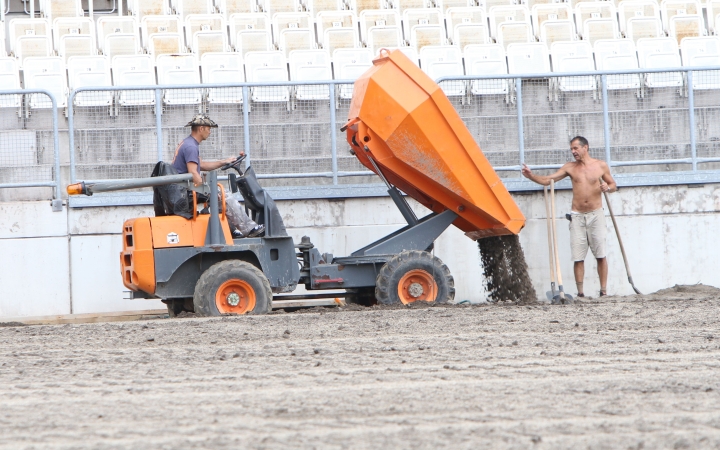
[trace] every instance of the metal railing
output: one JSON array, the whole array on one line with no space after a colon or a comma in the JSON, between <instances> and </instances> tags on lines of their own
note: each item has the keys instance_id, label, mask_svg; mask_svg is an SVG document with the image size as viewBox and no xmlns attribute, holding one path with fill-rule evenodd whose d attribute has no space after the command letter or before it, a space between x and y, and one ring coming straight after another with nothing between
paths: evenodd
<instances>
[{"instance_id":1,"label":"metal railing","mask_svg":"<svg viewBox=\"0 0 720 450\"><path fill-rule=\"evenodd\" d=\"M0 90L0 107L5 111L0 116L0 188L53 187L53 210L60 210L62 206L61 187L59 130L57 102L53 93L43 89L30 89L22 90ZM49 114L51 129L47 128ZM47 147L52 147L52 153L47 152ZM31 107L38 107L31 112Z\"/></svg>"}]
</instances>

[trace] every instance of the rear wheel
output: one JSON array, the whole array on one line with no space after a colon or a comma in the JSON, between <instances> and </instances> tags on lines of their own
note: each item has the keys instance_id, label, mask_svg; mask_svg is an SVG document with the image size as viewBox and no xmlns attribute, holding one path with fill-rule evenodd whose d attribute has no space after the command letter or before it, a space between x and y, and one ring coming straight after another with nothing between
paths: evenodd
<instances>
[{"instance_id":1,"label":"rear wheel","mask_svg":"<svg viewBox=\"0 0 720 450\"><path fill-rule=\"evenodd\" d=\"M179 299L171 299L161 300L166 304L168 311L169 317L173 318L176 317L183 312L193 312L193 298L181 298Z\"/></svg>"},{"instance_id":2,"label":"rear wheel","mask_svg":"<svg viewBox=\"0 0 720 450\"><path fill-rule=\"evenodd\" d=\"M379 272L376 282L375 294L378 302L384 304L409 304L419 301L444 303L454 299L455 292L454 285L454 280L447 266L438 258L425 251L407 251L399 254L388 261Z\"/></svg>"},{"instance_id":3,"label":"rear wheel","mask_svg":"<svg viewBox=\"0 0 720 450\"><path fill-rule=\"evenodd\" d=\"M218 316L224 314L264 314L270 312L272 301L272 293L269 282L262 272L251 264L244 261L233 260L218 262L212 266L202 274L196 285L193 301L196 314L203 316Z\"/></svg>"}]
</instances>

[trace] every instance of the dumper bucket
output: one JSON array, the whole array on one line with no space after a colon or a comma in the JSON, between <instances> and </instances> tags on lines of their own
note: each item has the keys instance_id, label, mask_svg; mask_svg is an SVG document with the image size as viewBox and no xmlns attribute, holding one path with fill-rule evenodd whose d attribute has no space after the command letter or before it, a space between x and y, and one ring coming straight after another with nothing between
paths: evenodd
<instances>
[{"instance_id":1,"label":"dumper bucket","mask_svg":"<svg viewBox=\"0 0 720 450\"><path fill-rule=\"evenodd\" d=\"M355 81L347 128L347 139L361 163L413 198L436 213L449 209L460 215L453 224L474 238L519 233L525 223L525 218L441 88L399 50L389 52L383 49L371 68Z\"/></svg>"}]
</instances>

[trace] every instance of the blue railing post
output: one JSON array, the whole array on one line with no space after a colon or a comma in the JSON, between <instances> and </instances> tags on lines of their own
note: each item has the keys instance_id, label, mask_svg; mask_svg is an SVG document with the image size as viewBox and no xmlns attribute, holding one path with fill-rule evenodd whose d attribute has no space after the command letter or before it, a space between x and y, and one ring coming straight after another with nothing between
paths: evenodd
<instances>
[{"instance_id":1,"label":"blue railing post","mask_svg":"<svg viewBox=\"0 0 720 450\"><path fill-rule=\"evenodd\" d=\"M156 123L156 130L157 160L162 162L163 158L163 147L162 118L162 89L155 89L155 101Z\"/></svg>"},{"instance_id":2,"label":"blue railing post","mask_svg":"<svg viewBox=\"0 0 720 450\"><path fill-rule=\"evenodd\" d=\"M337 155L336 114L335 110L336 106L335 93L335 84L332 82L329 83L330 109L330 127L331 147L332 169L333 186L338 184L338 166Z\"/></svg>"},{"instance_id":3,"label":"blue railing post","mask_svg":"<svg viewBox=\"0 0 720 450\"><path fill-rule=\"evenodd\" d=\"M518 119L518 136L519 160L521 167L525 162L524 134L523 114L522 101L522 78L515 78L516 96L516 105L518 113L517 115Z\"/></svg>"},{"instance_id":4,"label":"blue railing post","mask_svg":"<svg viewBox=\"0 0 720 450\"><path fill-rule=\"evenodd\" d=\"M69 95L68 102L68 127L69 149L70 177L71 183L76 183L75 152L74 119L74 110L73 108L74 98L77 92L73 90Z\"/></svg>"},{"instance_id":5,"label":"blue railing post","mask_svg":"<svg viewBox=\"0 0 720 450\"><path fill-rule=\"evenodd\" d=\"M250 139L249 116L250 103L249 90L247 85L242 86L243 112L243 122L244 144L244 151L246 155L246 158L244 162L246 170L250 165L251 156L250 147Z\"/></svg>"},{"instance_id":6,"label":"blue railing post","mask_svg":"<svg viewBox=\"0 0 720 450\"><path fill-rule=\"evenodd\" d=\"M605 151L605 155L606 163L611 167L611 149L609 115L609 105L607 87L607 75L603 74L601 77L601 89L603 112L604 138Z\"/></svg>"},{"instance_id":7,"label":"blue railing post","mask_svg":"<svg viewBox=\"0 0 720 450\"><path fill-rule=\"evenodd\" d=\"M689 70L687 74L688 101L689 117L690 139L692 166L692 171L697 172L697 160L696 137L696 129L694 109L694 101L693 78L693 71Z\"/></svg>"}]
</instances>

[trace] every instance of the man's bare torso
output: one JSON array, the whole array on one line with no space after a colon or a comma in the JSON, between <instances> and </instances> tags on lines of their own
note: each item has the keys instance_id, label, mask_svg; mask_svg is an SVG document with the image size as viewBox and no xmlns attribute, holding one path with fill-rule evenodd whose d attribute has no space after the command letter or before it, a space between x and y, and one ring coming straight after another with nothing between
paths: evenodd
<instances>
[{"instance_id":1,"label":"man's bare torso","mask_svg":"<svg viewBox=\"0 0 720 450\"><path fill-rule=\"evenodd\" d=\"M568 163L563 167L572 180L573 193L572 208L573 211L582 213L596 210L602 208L602 201L600 183L600 179L603 175L604 171L603 162L593 159L587 163L575 162Z\"/></svg>"}]
</instances>

